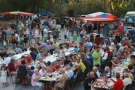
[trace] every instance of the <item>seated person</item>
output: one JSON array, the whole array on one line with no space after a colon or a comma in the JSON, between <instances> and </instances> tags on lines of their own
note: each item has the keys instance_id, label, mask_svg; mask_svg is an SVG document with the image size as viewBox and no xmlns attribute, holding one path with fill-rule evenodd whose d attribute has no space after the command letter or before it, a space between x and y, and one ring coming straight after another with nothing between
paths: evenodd
<instances>
[{"instance_id":1,"label":"seated person","mask_svg":"<svg viewBox=\"0 0 135 90\"><path fill-rule=\"evenodd\" d=\"M29 71L28 70L28 75L31 76L33 75L34 71L34 67L33 65Z\"/></svg>"},{"instance_id":2,"label":"seated person","mask_svg":"<svg viewBox=\"0 0 135 90\"><path fill-rule=\"evenodd\" d=\"M68 66L70 65L66 66L66 69L68 73L67 72L68 78L69 79L71 79L73 77L74 73L70 66Z\"/></svg>"},{"instance_id":3,"label":"seated person","mask_svg":"<svg viewBox=\"0 0 135 90\"><path fill-rule=\"evenodd\" d=\"M17 61L17 64L18 66L22 64L21 63L23 60L26 61L26 60L25 56L22 56L20 60ZM25 63L26 63L27 62L25 62Z\"/></svg>"},{"instance_id":4,"label":"seated person","mask_svg":"<svg viewBox=\"0 0 135 90\"><path fill-rule=\"evenodd\" d=\"M17 45L17 46L14 51L16 52L16 54L22 53L22 49Z\"/></svg>"},{"instance_id":5,"label":"seated person","mask_svg":"<svg viewBox=\"0 0 135 90\"><path fill-rule=\"evenodd\" d=\"M114 83L113 87L112 88L111 86L112 90L122 90L124 86L123 83L123 82L120 78L120 74L118 73L116 73L116 77L117 81L115 81L112 79L111 79Z\"/></svg>"},{"instance_id":6,"label":"seated person","mask_svg":"<svg viewBox=\"0 0 135 90\"><path fill-rule=\"evenodd\" d=\"M15 83L17 79L17 74L15 66L15 60L13 59L11 59L10 63L8 65L7 70L9 75L15 75Z\"/></svg>"},{"instance_id":7,"label":"seated person","mask_svg":"<svg viewBox=\"0 0 135 90\"><path fill-rule=\"evenodd\" d=\"M65 73L65 69L61 68L63 69L60 69L60 73L62 74L62 77L57 80L56 80L53 90L57 90L59 88L63 88L65 84L65 83L68 78L67 74Z\"/></svg>"},{"instance_id":8,"label":"seated person","mask_svg":"<svg viewBox=\"0 0 135 90\"><path fill-rule=\"evenodd\" d=\"M127 52L123 52L121 56L121 59L126 59L128 57L128 53Z\"/></svg>"},{"instance_id":9,"label":"seated person","mask_svg":"<svg viewBox=\"0 0 135 90\"><path fill-rule=\"evenodd\" d=\"M128 46L129 47L130 46L128 40L125 40L125 41L122 46Z\"/></svg>"},{"instance_id":10,"label":"seated person","mask_svg":"<svg viewBox=\"0 0 135 90\"><path fill-rule=\"evenodd\" d=\"M75 46L75 42L73 41L72 42L71 41L69 45L71 46L69 47L74 47Z\"/></svg>"},{"instance_id":11,"label":"seated person","mask_svg":"<svg viewBox=\"0 0 135 90\"><path fill-rule=\"evenodd\" d=\"M41 76L45 76L46 72L47 74L46 70L46 66L42 66L42 67L39 71L39 72Z\"/></svg>"},{"instance_id":12,"label":"seated person","mask_svg":"<svg viewBox=\"0 0 135 90\"><path fill-rule=\"evenodd\" d=\"M24 78L25 77L26 77L28 72L27 73L27 68L25 64L26 64L24 60L23 61L22 59L21 64L18 68L18 69L17 73L21 73L20 72L24 74ZM26 78L23 79L22 82L22 84L28 84L28 82ZM18 77L18 76L17 75L17 77Z\"/></svg>"},{"instance_id":13,"label":"seated person","mask_svg":"<svg viewBox=\"0 0 135 90\"><path fill-rule=\"evenodd\" d=\"M86 67L81 60L80 62L80 59L77 59L78 64L78 68L82 71L80 72L84 72L86 69Z\"/></svg>"},{"instance_id":14,"label":"seated person","mask_svg":"<svg viewBox=\"0 0 135 90\"><path fill-rule=\"evenodd\" d=\"M46 69L47 73L49 73L53 72L51 62L49 60L47 63Z\"/></svg>"},{"instance_id":15,"label":"seated person","mask_svg":"<svg viewBox=\"0 0 135 90\"><path fill-rule=\"evenodd\" d=\"M66 60L64 60L64 65L66 65L70 63L71 62L71 58L69 57L68 56Z\"/></svg>"},{"instance_id":16,"label":"seated person","mask_svg":"<svg viewBox=\"0 0 135 90\"><path fill-rule=\"evenodd\" d=\"M135 70L134 70L132 65L128 65L129 72L132 73L132 74L135 78Z\"/></svg>"},{"instance_id":17,"label":"seated person","mask_svg":"<svg viewBox=\"0 0 135 90\"><path fill-rule=\"evenodd\" d=\"M84 89L87 90L91 90L91 86L92 88L94 81L95 83L96 78L95 80L95 76L94 72L90 72L88 76L85 80L83 84L84 84Z\"/></svg>"},{"instance_id":18,"label":"seated person","mask_svg":"<svg viewBox=\"0 0 135 90\"><path fill-rule=\"evenodd\" d=\"M109 73L110 75L111 71L111 70L109 66L106 66L104 71L103 74L108 74Z\"/></svg>"},{"instance_id":19,"label":"seated person","mask_svg":"<svg viewBox=\"0 0 135 90\"><path fill-rule=\"evenodd\" d=\"M117 58L115 56L112 61L111 59L112 65L112 67L116 67L118 65Z\"/></svg>"},{"instance_id":20,"label":"seated person","mask_svg":"<svg viewBox=\"0 0 135 90\"><path fill-rule=\"evenodd\" d=\"M77 46L75 46L74 51L76 53L78 53L79 50Z\"/></svg>"},{"instance_id":21,"label":"seated person","mask_svg":"<svg viewBox=\"0 0 135 90\"><path fill-rule=\"evenodd\" d=\"M56 61L55 65L53 67L53 72L58 70L60 67L60 62Z\"/></svg>"},{"instance_id":22,"label":"seated person","mask_svg":"<svg viewBox=\"0 0 135 90\"><path fill-rule=\"evenodd\" d=\"M125 72L124 75L123 83L124 85L124 89L122 90L125 90L125 87L130 84L132 84L132 81L130 77L129 77L127 72Z\"/></svg>"},{"instance_id":23,"label":"seated person","mask_svg":"<svg viewBox=\"0 0 135 90\"><path fill-rule=\"evenodd\" d=\"M124 48L124 52L126 52L129 56L130 52L130 49L128 48L126 47L128 46L125 46L126 48Z\"/></svg>"},{"instance_id":24,"label":"seated person","mask_svg":"<svg viewBox=\"0 0 135 90\"><path fill-rule=\"evenodd\" d=\"M36 68L40 69L42 67L40 66L45 66L44 61L43 63L43 58L40 57L38 60L38 61L35 62L35 64Z\"/></svg>"},{"instance_id":25,"label":"seated person","mask_svg":"<svg viewBox=\"0 0 135 90\"><path fill-rule=\"evenodd\" d=\"M34 74L32 75L31 82L32 86L36 86L36 84L39 80L39 79L41 76L39 72L38 73L38 69L34 69Z\"/></svg>"},{"instance_id":26,"label":"seated person","mask_svg":"<svg viewBox=\"0 0 135 90\"><path fill-rule=\"evenodd\" d=\"M92 69L92 70L95 74L95 77L96 79L100 77L100 74L98 69L95 65Z\"/></svg>"},{"instance_id":27,"label":"seated person","mask_svg":"<svg viewBox=\"0 0 135 90\"><path fill-rule=\"evenodd\" d=\"M130 73L128 69L124 69L123 71L123 75L126 71L127 72L129 77L130 77L132 81L134 81L134 77L131 72Z\"/></svg>"}]
</instances>

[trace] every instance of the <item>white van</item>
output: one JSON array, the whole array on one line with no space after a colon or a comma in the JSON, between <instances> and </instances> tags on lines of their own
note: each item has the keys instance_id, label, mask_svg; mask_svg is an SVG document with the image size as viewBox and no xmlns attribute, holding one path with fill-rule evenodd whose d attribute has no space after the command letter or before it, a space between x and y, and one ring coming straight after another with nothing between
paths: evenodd
<instances>
[{"instance_id":1,"label":"white van","mask_svg":"<svg viewBox=\"0 0 135 90\"><path fill-rule=\"evenodd\" d=\"M135 11L130 11L126 13L125 18L129 16L135 16Z\"/></svg>"}]
</instances>

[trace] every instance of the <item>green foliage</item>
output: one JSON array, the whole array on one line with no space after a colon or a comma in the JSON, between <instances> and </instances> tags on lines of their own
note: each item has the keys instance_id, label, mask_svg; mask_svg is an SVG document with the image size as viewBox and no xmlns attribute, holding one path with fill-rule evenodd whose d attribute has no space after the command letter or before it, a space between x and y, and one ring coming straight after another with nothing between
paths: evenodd
<instances>
[{"instance_id":1,"label":"green foliage","mask_svg":"<svg viewBox=\"0 0 135 90\"><path fill-rule=\"evenodd\" d=\"M67 11L67 12L70 17L74 17L75 15L74 14L74 10L70 9Z\"/></svg>"},{"instance_id":2,"label":"green foliage","mask_svg":"<svg viewBox=\"0 0 135 90\"><path fill-rule=\"evenodd\" d=\"M96 12L108 12L118 16L120 16L128 11L135 11L135 0L94 0L96 1L90 0L0 0L0 10L1 12L6 11L23 11L36 13L36 12L44 10L54 13L54 14L60 16L58 15L63 15L68 14L70 16L79 15L88 14ZM104 4L105 2L105 6Z\"/></svg>"}]
</instances>

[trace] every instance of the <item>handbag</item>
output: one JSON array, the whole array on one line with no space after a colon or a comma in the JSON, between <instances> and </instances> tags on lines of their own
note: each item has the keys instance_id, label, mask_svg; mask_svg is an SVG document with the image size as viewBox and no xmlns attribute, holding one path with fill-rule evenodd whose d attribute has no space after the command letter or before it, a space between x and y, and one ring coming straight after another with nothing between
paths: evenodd
<instances>
[{"instance_id":1,"label":"handbag","mask_svg":"<svg viewBox=\"0 0 135 90\"><path fill-rule=\"evenodd\" d=\"M3 46L7 46L7 44L4 39L3 44Z\"/></svg>"}]
</instances>

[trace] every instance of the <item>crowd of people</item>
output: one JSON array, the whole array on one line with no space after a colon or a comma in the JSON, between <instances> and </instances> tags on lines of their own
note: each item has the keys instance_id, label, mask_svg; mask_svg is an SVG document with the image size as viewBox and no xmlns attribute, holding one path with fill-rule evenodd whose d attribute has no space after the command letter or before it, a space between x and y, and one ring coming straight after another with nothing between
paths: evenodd
<instances>
[{"instance_id":1,"label":"crowd of people","mask_svg":"<svg viewBox=\"0 0 135 90\"><path fill-rule=\"evenodd\" d=\"M32 77L30 82L32 86L36 86L39 81L42 76L43 78L46 74L58 71L63 76L53 83L53 89L55 90L58 88L63 88L67 79L78 79L78 75L81 74L81 75L78 80L83 81L83 85L85 90L90 90L94 89L94 85L97 79L104 75L108 78L111 78L113 68L120 66L124 62L122 61L127 61L127 58L130 58L130 61L128 67L125 66L123 71L122 78L119 72L115 73L116 81L110 79L114 82L114 86L108 87L113 90L120 90L125 89L127 85L134 83L135 71L135 55L132 55L134 51L134 41L132 33L130 32L123 34L123 32L118 33L116 29L108 27L110 26L106 24L102 24L98 25L80 21L74 18L70 20L65 20L64 25L64 29L65 30L61 29L60 20L50 19L41 21L42 23L35 19L30 23L26 18L23 22L17 21L16 23L16 27L12 28L9 26L4 26L0 25L0 30L2 45L4 47L1 51L0 58L3 63L1 66L1 80L3 87L7 87L7 76L15 75L15 81L17 84L18 79L22 79L21 83L24 85L28 85L29 82L28 77ZM28 50L31 50L27 58L24 54L19 60L12 59L13 53L7 53L7 48L11 45L16 54L18 54ZM44 61L44 58L57 53L57 61L53 62L48 61L48 62ZM74 49L73 53L68 56L65 55L65 48L70 49L68 48L73 47ZM70 36L73 26L78 27L78 32L74 31L72 37L73 35L73 40L70 39ZM94 33L99 34L101 39L99 40L100 44L96 44ZM64 38L63 43L59 43L60 38ZM61 31L65 31L64 35L61 35ZM30 62L27 62L29 58Z\"/></svg>"}]
</instances>

